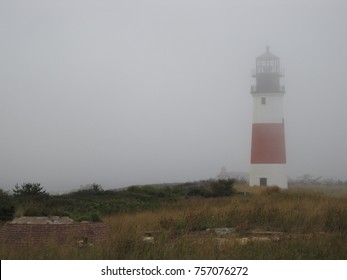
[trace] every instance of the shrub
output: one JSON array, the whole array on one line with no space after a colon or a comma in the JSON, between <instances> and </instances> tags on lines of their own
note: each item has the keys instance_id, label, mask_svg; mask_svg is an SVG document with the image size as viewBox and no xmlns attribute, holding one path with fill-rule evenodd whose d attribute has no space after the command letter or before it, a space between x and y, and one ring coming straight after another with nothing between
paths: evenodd
<instances>
[{"instance_id":1,"label":"shrub","mask_svg":"<svg viewBox=\"0 0 347 280\"><path fill-rule=\"evenodd\" d=\"M49 212L45 209L38 208L32 207L27 209L24 212L24 216L49 216Z\"/></svg>"},{"instance_id":2,"label":"shrub","mask_svg":"<svg viewBox=\"0 0 347 280\"><path fill-rule=\"evenodd\" d=\"M72 214L72 218L77 221L79 222L86 221L98 222L102 221L102 220L99 214L97 213L86 213L86 214L79 216L73 216Z\"/></svg>"},{"instance_id":3,"label":"shrub","mask_svg":"<svg viewBox=\"0 0 347 280\"><path fill-rule=\"evenodd\" d=\"M13 190L13 193L15 197L32 197L32 198L36 197L40 197L47 196L48 195L41 185L40 183L24 183L20 186L20 188L18 184L16 184Z\"/></svg>"},{"instance_id":4,"label":"shrub","mask_svg":"<svg viewBox=\"0 0 347 280\"><path fill-rule=\"evenodd\" d=\"M11 197L5 192L1 189L0 190L0 220L3 221L12 220L13 216L14 216L15 208L12 201Z\"/></svg>"},{"instance_id":5,"label":"shrub","mask_svg":"<svg viewBox=\"0 0 347 280\"><path fill-rule=\"evenodd\" d=\"M213 197L229 196L233 194L233 190L234 180L232 179L221 179L211 183L211 193Z\"/></svg>"},{"instance_id":6,"label":"shrub","mask_svg":"<svg viewBox=\"0 0 347 280\"><path fill-rule=\"evenodd\" d=\"M70 195L75 196L90 196L104 194L106 193L100 184L92 183L93 184L88 184L84 186L82 185L79 190L71 192Z\"/></svg>"},{"instance_id":7,"label":"shrub","mask_svg":"<svg viewBox=\"0 0 347 280\"><path fill-rule=\"evenodd\" d=\"M188 192L187 195L190 196L195 196L210 197L211 195L211 191L205 187L191 187Z\"/></svg>"},{"instance_id":8,"label":"shrub","mask_svg":"<svg viewBox=\"0 0 347 280\"><path fill-rule=\"evenodd\" d=\"M187 195L190 196L200 196L208 198L209 197L218 197L229 196L233 194L234 193L233 188L234 182L236 182L232 179L219 179L221 180L214 181L210 181L200 182L193 184L189 186L188 187Z\"/></svg>"}]
</instances>

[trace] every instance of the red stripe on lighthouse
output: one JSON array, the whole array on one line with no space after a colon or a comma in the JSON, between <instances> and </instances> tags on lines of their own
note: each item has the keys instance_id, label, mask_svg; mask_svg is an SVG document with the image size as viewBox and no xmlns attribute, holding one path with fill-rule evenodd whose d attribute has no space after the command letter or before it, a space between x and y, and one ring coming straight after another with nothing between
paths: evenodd
<instances>
[{"instance_id":1,"label":"red stripe on lighthouse","mask_svg":"<svg viewBox=\"0 0 347 280\"><path fill-rule=\"evenodd\" d=\"M285 143L284 124L282 123L257 123L252 125L252 139L251 160L251 164L282 164L286 163Z\"/></svg>"}]
</instances>

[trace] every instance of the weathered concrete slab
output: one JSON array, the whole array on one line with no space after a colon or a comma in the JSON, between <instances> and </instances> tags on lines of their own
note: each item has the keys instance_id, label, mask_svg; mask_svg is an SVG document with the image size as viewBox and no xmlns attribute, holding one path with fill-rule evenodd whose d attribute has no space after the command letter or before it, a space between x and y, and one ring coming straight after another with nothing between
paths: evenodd
<instances>
[{"instance_id":1,"label":"weathered concrete slab","mask_svg":"<svg viewBox=\"0 0 347 280\"><path fill-rule=\"evenodd\" d=\"M24 217L15 218L9 223L14 224L69 224L74 223L74 220L66 216L58 217L60 216L53 216L49 217L41 216L43 217L37 216L22 216Z\"/></svg>"}]
</instances>

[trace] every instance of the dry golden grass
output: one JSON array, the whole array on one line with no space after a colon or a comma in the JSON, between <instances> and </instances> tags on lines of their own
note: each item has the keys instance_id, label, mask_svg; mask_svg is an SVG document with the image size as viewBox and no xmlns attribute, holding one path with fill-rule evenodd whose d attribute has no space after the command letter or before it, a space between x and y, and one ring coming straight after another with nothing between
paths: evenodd
<instances>
[{"instance_id":1,"label":"dry golden grass","mask_svg":"<svg viewBox=\"0 0 347 280\"><path fill-rule=\"evenodd\" d=\"M347 196L328 196L321 193L296 190L281 190L275 187L269 188L237 186L237 191L250 193L247 195L235 195L231 197L217 198L195 198L183 199L163 205L159 210L134 213L126 213L108 216L103 218L110 228L112 238L103 244L96 244L92 247L79 248L73 245L68 247L60 247L54 244L48 246L22 247L16 247L0 245L0 259L347 259ZM206 228L223 228L236 228L236 238L248 237L252 230L272 231L283 232L278 240L266 242L251 241L244 244L235 241L240 240L221 237L206 232ZM144 242L143 238L145 231L155 231L155 237L153 242Z\"/></svg>"}]
</instances>

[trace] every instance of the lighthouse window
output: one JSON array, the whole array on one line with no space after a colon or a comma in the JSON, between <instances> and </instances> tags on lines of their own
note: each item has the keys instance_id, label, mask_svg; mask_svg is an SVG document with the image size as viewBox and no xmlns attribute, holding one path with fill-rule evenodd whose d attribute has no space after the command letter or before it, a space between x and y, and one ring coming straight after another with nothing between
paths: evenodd
<instances>
[{"instance_id":1,"label":"lighthouse window","mask_svg":"<svg viewBox=\"0 0 347 280\"><path fill-rule=\"evenodd\" d=\"M264 105L266 104L266 98L265 97L261 97L261 104Z\"/></svg>"}]
</instances>

